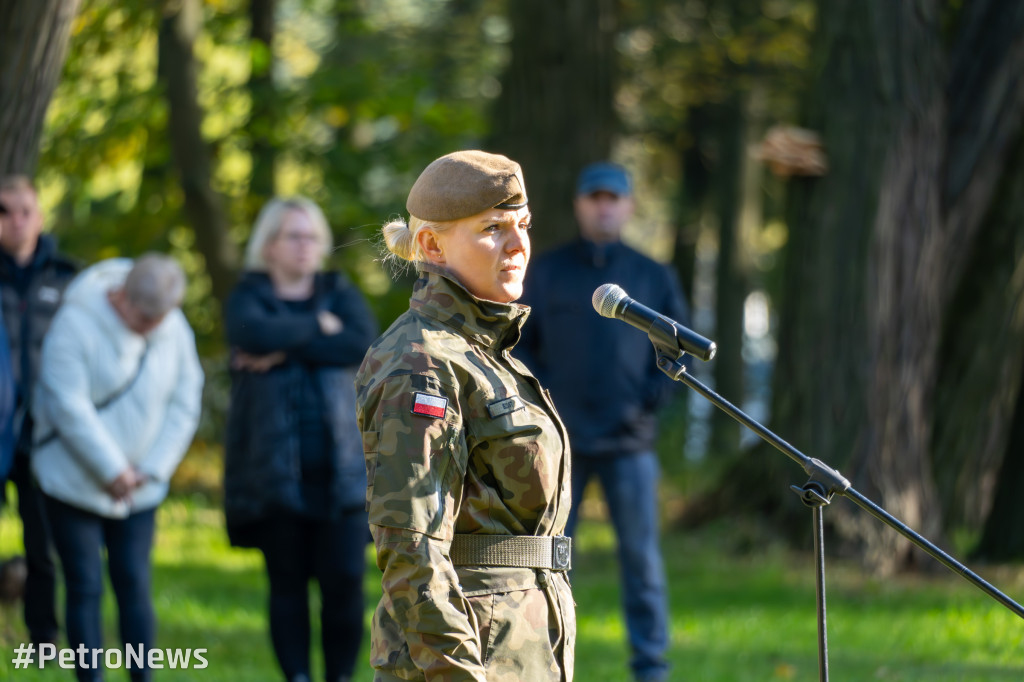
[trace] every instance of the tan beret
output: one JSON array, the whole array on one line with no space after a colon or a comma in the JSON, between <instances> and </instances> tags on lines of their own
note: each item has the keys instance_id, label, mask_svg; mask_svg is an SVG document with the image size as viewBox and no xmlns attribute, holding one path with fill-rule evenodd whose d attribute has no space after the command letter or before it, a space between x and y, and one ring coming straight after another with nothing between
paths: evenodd
<instances>
[{"instance_id":1,"label":"tan beret","mask_svg":"<svg viewBox=\"0 0 1024 682\"><path fill-rule=\"evenodd\" d=\"M426 167L414 184L408 196L406 207L411 215L423 220L439 222L456 220L476 215L490 208L517 209L526 206L528 201L520 165L504 156L477 150L466 150L452 153L439 158Z\"/></svg>"}]
</instances>

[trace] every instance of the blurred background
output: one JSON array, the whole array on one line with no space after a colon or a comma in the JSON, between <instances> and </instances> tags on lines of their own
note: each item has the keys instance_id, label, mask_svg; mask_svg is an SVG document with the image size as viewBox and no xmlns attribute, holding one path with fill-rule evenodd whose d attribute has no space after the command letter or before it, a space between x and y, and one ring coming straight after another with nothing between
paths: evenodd
<instances>
[{"instance_id":1,"label":"blurred background","mask_svg":"<svg viewBox=\"0 0 1024 682\"><path fill-rule=\"evenodd\" d=\"M331 261L361 285L384 328L407 306L412 279L388 275L379 264L378 228L389 216L404 215L407 190L428 161L457 148L485 148L522 162L534 216L534 251L541 251L576 236L571 204L575 175L588 161L615 158L635 174L638 211L625 240L678 270L695 312L695 329L718 342L719 355L697 373L799 449L838 468L866 495L930 539L973 557L1024 559L1024 508L1015 492L1024 481L1024 406L1020 399L1024 354L1024 82L1024 2L1009 0L135 0L4 0L0 5L0 172L35 176L51 233L82 263L152 250L172 252L191 275L185 310L197 333L208 376L204 424L175 486L217 498L227 381L220 306L239 271L240 253L257 210L272 195L306 194L324 207L339 245ZM697 397L683 392L664 419L659 453L666 471L666 516L687 528L725 517L752 515L778 536L807 539L807 515L787 486L803 483L803 472ZM826 516L848 546L880 573L915 567L920 558L888 529L841 504Z\"/></svg>"}]
</instances>

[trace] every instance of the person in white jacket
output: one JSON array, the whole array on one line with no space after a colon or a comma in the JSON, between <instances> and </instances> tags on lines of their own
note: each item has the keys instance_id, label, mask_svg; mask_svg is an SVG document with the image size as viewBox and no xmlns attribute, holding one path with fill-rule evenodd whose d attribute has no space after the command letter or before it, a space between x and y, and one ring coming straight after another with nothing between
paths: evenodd
<instances>
[{"instance_id":1,"label":"person in white jacket","mask_svg":"<svg viewBox=\"0 0 1024 682\"><path fill-rule=\"evenodd\" d=\"M191 328L179 308L186 284L180 265L167 256L148 254L135 261L120 259L105 260L82 272L66 290L64 302L44 340L36 397L35 445L32 461L33 473L44 496L66 584L66 624L69 646L101 649L102 549L106 547L108 570L118 605L123 644L149 650L154 640L155 622L150 591L150 558L156 509L167 494L168 482L190 444L200 417L203 377ZM99 669L83 666L76 656L78 680L102 680L103 655L95 659ZM126 653L125 662L133 680L149 680L149 669L139 669Z\"/></svg>"}]
</instances>

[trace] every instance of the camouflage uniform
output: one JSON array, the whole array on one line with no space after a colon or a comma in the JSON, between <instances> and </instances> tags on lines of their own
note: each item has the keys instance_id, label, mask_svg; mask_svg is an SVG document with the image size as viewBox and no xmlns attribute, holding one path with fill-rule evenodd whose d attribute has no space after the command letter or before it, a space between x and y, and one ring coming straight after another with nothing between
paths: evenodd
<instances>
[{"instance_id":1,"label":"camouflage uniform","mask_svg":"<svg viewBox=\"0 0 1024 682\"><path fill-rule=\"evenodd\" d=\"M562 534L570 506L569 453L567 435L546 392L522 364L509 355L529 308L478 300L440 271L424 264L407 312L369 349L357 376L358 414L368 469L367 503L384 593L372 620L371 659L378 680L510 681L572 680L576 614L566 573L542 569L453 565L448 552L455 534L522 535L554 536ZM433 417L418 408L428 395Z\"/></svg>"}]
</instances>

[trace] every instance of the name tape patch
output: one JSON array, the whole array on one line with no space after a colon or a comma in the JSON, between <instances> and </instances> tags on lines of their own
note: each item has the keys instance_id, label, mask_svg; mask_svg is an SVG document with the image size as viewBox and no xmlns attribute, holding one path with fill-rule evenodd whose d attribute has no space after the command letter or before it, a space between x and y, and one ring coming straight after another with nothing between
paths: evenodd
<instances>
[{"instance_id":1,"label":"name tape patch","mask_svg":"<svg viewBox=\"0 0 1024 682\"><path fill-rule=\"evenodd\" d=\"M513 412L519 409L524 408L524 404L521 398L517 395L513 395L506 398L495 401L488 404L487 408L491 418L494 419Z\"/></svg>"},{"instance_id":2,"label":"name tape patch","mask_svg":"<svg viewBox=\"0 0 1024 682\"><path fill-rule=\"evenodd\" d=\"M413 397L413 402L412 413L435 418L442 418L445 416L448 400L448 398L416 392Z\"/></svg>"}]
</instances>

